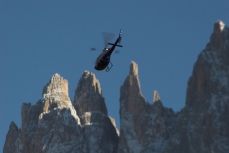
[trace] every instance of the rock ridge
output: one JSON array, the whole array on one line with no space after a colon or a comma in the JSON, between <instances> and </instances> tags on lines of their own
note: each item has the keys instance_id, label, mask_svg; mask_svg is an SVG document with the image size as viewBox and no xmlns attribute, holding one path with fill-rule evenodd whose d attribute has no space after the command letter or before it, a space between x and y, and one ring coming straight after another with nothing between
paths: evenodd
<instances>
[{"instance_id":1,"label":"rock ridge","mask_svg":"<svg viewBox=\"0 0 229 153\"><path fill-rule=\"evenodd\" d=\"M102 95L102 91L100 85L100 83L95 76L96 75L88 71L85 71L82 75L81 79L79 80L78 85L75 91L75 94L73 104L79 116L83 115L86 112L96 111L104 113L106 116L107 114L107 110L104 97Z\"/></svg>"},{"instance_id":2,"label":"rock ridge","mask_svg":"<svg viewBox=\"0 0 229 153\"><path fill-rule=\"evenodd\" d=\"M118 152L121 153L126 153L131 152L135 153L144 152L158 152L162 151L169 137L175 116L175 114L172 109L168 109L163 106L160 100L158 92L154 91L153 99L155 103L151 104L147 103L141 92L139 79L138 74L138 66L135 62L131 61L130 68L130 72L120 90L120 121L121 125L120 134L120 138Z\"/></svg>"},{"instance_id":3,"label":"rock ridge","mask_svg":"<svg viewBox=\"0 0 229 153\"><path fill-rule=\"evenodd\" d=\"M201 153L215 152L220 153L229 152L229 133L228 129L229 125L229 116L227 110L229 110L229 61L228 63L229 55L229 28L221 21L217 21L214 25L213 32L211 35L210 40L205 49L200 53L194 66L192 76L189 78L186 96L186 105L180 112L173 130L173 135L167 147L164 151L164 153L174 151L180 153L187 152L185 153L203 152Z\"/></svg>"},{"instance_id":4,"label":"rock ridge","mask_svg":"<svg viewBox=\"0 0 229 153\"><path fill-rule=\"evenodd\" d=\"M169 153L173 152L182 153L194 153L198 152L205 153L222 153L229 152L229 64L229 29L223 22L219 20L214 25L210 39L205 48L199 55L197 60L194 65L192 74L189 79L187 89L185 107L176 113L170 108L166 108L163 104L157 91L153 91L152 99L154 100L152 104L146 101L141 91L140 83L138 73L138 65L131 60L129 73L120 89L120 108L119 112L120 116L120 134L116 127L115 121L112 117L108 116L105 100L103 96L99 81L94 74L88 71L84 71L80 79L76 88L73 103L70 99L68 93L68 81L56 73L51 78L48 84L43 88L42 97L35 105L28 103L23 103L21 109L22 124L20 129L14 122L11 122L4 146L3 153L10 153L15 152L20 153L43 152L47 153L58 152L64 152L68 153L73 152L84 153L97 152L101 153L106 152L117 153Z\"/></svg>"},{"instance_id":5,"label":"rock ridge","mask_svg":"<svg viewBox=\"0 0 229 153\"><path fill-rule=\"evenodd\" d=\"M102 94L99 82L91 72L85 71L77 88L84 91L76 90L76 95L81 95L82 91L86 96L89 93L94 96L100 98L94 99L93 104L90 100L86 101L88 103L96 106L103 102L103 109L97 109L85 110L81 116L78 115L68 95L68 81L56 73L51 78L48 84L43 89L43 99L39 100L35 105L31 105L31 103L23 103L21 108L22 128L20 129L12 122L8 131L3 152L8 153L16 152L20 153L43 152L51 153L54 152L76 152L80 153L97 152L99 148L101 148L100 152L109 152L113 153L117 152L118 134L114 119L108 116L107 117L106 106ZM83 88L85 84L92 87L90 88ZM80 102L85 102L81 100ZM102 101L95 101L100 100Z\"/></svg>"}]
</instances>

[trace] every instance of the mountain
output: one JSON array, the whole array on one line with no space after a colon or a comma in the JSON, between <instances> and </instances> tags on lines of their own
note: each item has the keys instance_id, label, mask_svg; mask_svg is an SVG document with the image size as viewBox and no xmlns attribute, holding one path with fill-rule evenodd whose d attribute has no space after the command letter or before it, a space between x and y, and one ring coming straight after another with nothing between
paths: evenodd
<instances>
[{"instance_id":1,"label":"mountain","mask_svg":"<svg viewBox=\"0 0 229 153\"><path fill-rule=\"evenodd\" d=\"M33 107L30 103L23 103L21 108L22 126L19 130L13 121L10 125L10 129L6 137L3 153L14 153L18 152L25 153L29 153L48 152L46 153L61 152L67 153L76 152L82 153L95 152L109 152L113 153L117 152L118 139L119 139L114 119L108 116L104 99L101 94L100 82L95 77L95 75L85 70L78 84L73 105L68 95L68 81L64 79L59 74L55 74L47 85L43 89L43 99L38 101Z\"/></svg>"},{"instance_id":2,"label":"mountain","mask_svg":"<svg viewBox=\"0 0 229 153\"><path fill-rule=\"evenodd\" d=\"M214 29L209 42L204 50L199 55L193 70L192 75L189 79L188 84L186 98L186 105L180 112L175 125L174 126L171 139L165 151L166 153L170 151L192 153L196 152L207 153L222 153L229 152L229 28L221 21L217 21L214 25Z\"/></svg>"},{"instance_id":3,"label":"mountain","mask_svg":"<svg viewBox=\"0 0 229 153\"><path fill-rule=\"evenodd\" d=\"M136 63L132 62L131 63L129 76L126 79L124 83L121 87L120 94L120 124L121 128L120 130L119 153L126 153L153 152L157 152L163 149L166 144L169 137L171 133L171 129L176 118L176 114L174 113L172 109L165 108L160 100L159 95L156 90L154 93L154 103L155 104L151 105L147 102L146 102L140 90L140 83L138 77L138 67Z\"/></svg>"},{"instance_id":4,"label":"mountain","mask_svg":"<svg viewBox=\"0 0 229 153\"><path fill-rule=\"evenodd\" d=\"M158 94L156 90L154 93L154 104L150 104L146 102L140 91L140 85L138 77L138 68L136 63L132 62L130 68L130 73L121 87L120 94L120 117L121 123L119 147L118 149L119 153L149 153L170 153L174 152L179 153L222 153L229 152L229 68L229 28L221 21L217 21L214 25L214 29L209 42L204 50L200 54L194 66L193 72L188 82L186 101L185 107L178 113L174 113L172 109L169 109L163 106Z\"/></svg>"},{"instance_id":5,"label":"mountain","mask_svg":"<svg viewBox=\"0 0 229 153\"><path fill-rule=\"evenodd\" d=\"M221 21L217 21L214 25L213 33L211 34L210 41L199 55L197 61L195 62L192 74L188 82L186 97L185 107L178 112L174 112L171 108L166 108L163 104L157 91L153 93L154 100L153 105L147 102L141 92L140 83L138 75L138 65L132 61L130 65L130 71L123 84L120 89L120 132L117 130L114 119L108 116L106 105L99 82L93 73L86 71L82 74L75 92L74 100L72 102L68 95L68 81L58 74L54 74L47 85L44 86L42 99L34 105L27 103L22 104L21 112L22 124L20 129L14 122L11 122L6 138L3 153L44 153L58 152L70 153L74 152L81 153L91 153L95 152L104 153L177 153L222 153L229 152L229 46L229 28Z\"/></svg>"}]
</instances>

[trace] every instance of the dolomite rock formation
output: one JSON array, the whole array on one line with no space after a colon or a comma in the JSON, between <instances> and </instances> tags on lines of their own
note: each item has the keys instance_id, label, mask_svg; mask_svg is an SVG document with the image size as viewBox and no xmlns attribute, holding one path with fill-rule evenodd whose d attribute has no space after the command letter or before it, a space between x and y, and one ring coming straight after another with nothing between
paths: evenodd
<instances>
[{"instance_id":1,"label":"dolomite rock formation","mask_svg":"<svg viewBox=\"0 0 229 153\"><path fill-rule=\"evenodd\" d=\"M44 105L43 111L46 112L53 108L58 107L64 107L68 108L72 107L72 104L68 94L68 81L62 77L58 74L54 74L50 81L43 89L42 97L45 102L45 107Z\"/></svg>"},{"instance_id":2,"label":"dolomite rock formation","mask_svg":"<svg viewBox=\"0 0 229 153\"><path fill-rule=\"evenodd\" d=\"M107 116L106 108L103 97L99 95L103 102L102 106L103 110L96 109L80 111L83 115L79 117L68 95L68 81L64 79L59 74L55 74L47 85L43 89L42 100L39 100L34 106L29 103L23 103L21 111L22 121L22 126L20 130L12 121L8 134L7 134L3 152L8 153L16 152L21 153L40 153L47 152L45 153L62 152L68 153L75 152L81 153L96 152L110 152L114 153L117 152L118 136L115 125L115 121L111 117ZM90 84L91 82L82 77L77 88L82 87L82 84ZM84 94L90 93L90 94L94 95L94 93L102 93L94 90L89 90L88 88L84 88ZM94 101L86 101L87 104L99 105L101 104L99 100L97 104L95 98ZM80 91L75 93L80 96ZM90 76L94 76L94 74L90 74ZM76 105L79 102L75 101ZM81 99L80 103L83 105ZM98 79L97 84L99 85Z\"/></svg>"},{"instance_id":3,"label":"dolomite rock formation","mask_svg":"<svg viewBox=\"0 0 229 153\"><path fill-rule=\"evenodd\" d=\"M172 122L175 118L175 113L170 109L164 108L160 100L159 95L155 90L154 95L154 104L150 104L146 101L141 93L140 84L138 76L138 65L132 61L130 67L130 71L124 83L121 87L120 94L120 120L121 124L120 135L119 147L118 152L121 153L126 153L133 152L131 153L150 152L158 152L162 150L166 144L168 139L170 135L170 131L172 127Z\"/></svg>"},{"instance_id":4,"label":"dolomite rock formation","mask_svg":"<svg viewBox=\"0 0 229 153\"><path fill-rule=\"evenodd\" d=\"M106 105L104 99L102 95L102 90L101 90L99 81L96 78L94 74L87 71L85 71L82 75L81 79L79 80L78 85L75 91L74 103L77 113L80 118L81 124L83 127L84 138L87 144L86 152L102 152L100 153L106 152L117 153L118 137L118 131L116 127L115 120L107 115L107 110Z\"/></svg>"},{"instance_id":5,"label":"dolomite rock formation","mask_svg":"<svg viewBox=\"0 0 229 153\"><path fill-rule=\"evenodd\" d=\"M186 105L181 111L178 117L176 125L174 126L173 133L170 143L164 151L165 153L173 151L179 153L194 153L198 152L205 153L222 153L229 152L229 89L229 28L221 21L217 21L214 25L214 29L209 42L206 47L200 54L194 66L193 72L188 82L186 101Z\"/></svg>"},{"instance_id":6,"label":"dolomite rock formation","mask_svg":"<svg viewBox=\"0 0 229 153\"><path fill-rule=\"evenodd\" d=\"M120 96L120 115L121 123L119 149L118 148L119 153L130 152L140 152L144 153L146 152L169 153L173 152L180 153L194 153L198 152L205 153L222 153L229 152L229 79L229 28L221 21L217 21L214 25L214 29L209 42L204 50L200 54L194 66L193 73L189 80L187 89L186 104L184 108L179 112L175 114L172 110L164 107L163 106L160 100L159 94L155 91L153 95L154 99L154 105L145 102L140 90L140 85L137 73L138 71L136 63L131 62L130 73L121 87Z\"/></svg>"},{"instance_id":7,"label":"dolomite rock formation","mask_svg":"<svg viewBox=\"0 0 229 153\"><path fill-rule=\"evenodd\" d=\"M14 122L11 122L4 146L3 153L50 153L54 152L59 153L91 153L95 152L102 153L170 153L174 152L179 153L224 153L229 152L229 64L229 28L221 21L217 21L214 25L213 32L206 47L200 54L194 66L192 74L188 82L185 107L180 112L174 113L172 109L164 107L157 91L153 91L153 104L146 102L141 92L140 83L138 75L138 66L135 62L131 62L129 74L120 89L120 136L115 124L115 120L107 115L107 109L100 85L94 74L87 71L83 73L81 78L75 91L74 101L72 103L68 95L68 82L58 74L54 75L48 84L44 87L42 97L34 106L29 103L23 103L21 110L22 124L20 129Z\"/></svg>"},{"instance_id":8,"label":"dolomite rock formation","mask_svg":"<svg viewBox=\"0 0 229 153\"><path fill-rule=\"evenodd\" d=\"M96 78L94 74L87 71L85 71L82 76L78 83L78 85L75 92L74 103L74 105L76 109L79 116L80 116L85 112L94 111L98 111L104 113L106 116L107 114L107 110L106 105L104 99L102 95L102 92L99 81Z\"/></svg>"}]
</instances>

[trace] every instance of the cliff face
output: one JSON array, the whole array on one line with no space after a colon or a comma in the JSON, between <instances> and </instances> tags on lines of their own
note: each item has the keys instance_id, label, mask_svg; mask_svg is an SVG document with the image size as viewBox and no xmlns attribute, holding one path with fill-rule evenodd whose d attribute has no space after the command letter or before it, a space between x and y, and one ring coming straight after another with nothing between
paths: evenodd
<instances>
[{"instance_id":1,"label":"cliff face","mask_svg":"<svg viewBox=\"0 0 229 153\"><path fill-rule=\"evenodd\" d=\"M99 81L96 79L95 75L87 71L85 71L82 76L82 77L79 81L78 85L75 92L74 102L73 103L79 115L80 116L84 114L84 112L98 111L104 113L106 116L107 114L107 110L106 105L104 99L102 95L102 90L101 90Z\"/></svg>"},{"instance_id":2,"label":"cliff face","mask_svg":"<svg viewBox=\"0 0 229 153\"><path fill-rule=\"evenodd\" d=\"M205 153L214 152L221 153L229 151L229 107L229 28L224 25L221 21L217 21L214 26L214 30L211 36L210 41L206 46L206 47L200 54L194 66L193 73L189 80L187 89L186 104L185 108L182 109L178 117L177 122L173 130L173 135L171 143L165 152L171 151L192 153L197 152Z\"/></svg>"},{"instance_id":3,"label":"cliff face","mask_svg":"<svg viewBox=\"0 0 229 153\"><path fill-rule=\"evenodd\" d=\"M68 96L68 81L62 78L59 74L55 74L47 85L43 88L43 99L39 101L34 105L24 103L21 110L22 124L22 128L20 129L12 122L8 133L6 139L3 152L6 153L19 152L23 153L54 152L77 152L81 153L96 152L117 152L118 136L115 125L115 121L107 115L105 103L101 93L94 90L89 90L89 88L96 88L101 91L100 87L96 86L90 82L91 87L84 85L85 79L94 77L96 81L95 75L88 72L84 72L83 76L79 82L77 88L83 88L85 95L89 94L96 95L101 99L97 104L95 100L88 101L82 98L74 101L80 113L77 113ZM90 104L91 108L103 108L101 109L89 109L85 110L81 103L86 103ZM77 90L75 97L81 97L81 92ZM99 85L98 80L97 83Z\"/></svg>"},{"instance_id":4,"label":"cliff face","mask_svg":"<svg viewBox=\"0 0 229 153\"><path fill-rule=\"evenodd\" d=\"M117 152L118 136L118 130L116 129L115 120L107 115L107 110L106 105L104 99L102 95L102 90L101 90L99 81L96 78L94 74L87 71L85 71L82 76L78 83L75 93L74 101L73 103L75 107L80 118L82 129L82 133L84 137L83 142L86 147L85 153L92 152L110 152L114 153Z\"/></svg>"},{"instance_id":5,"label":"cliff face","mask_svg":"<svg viewBox=\"0 0 229 153\"><path fill-rule=\"evenodd\" d=\"M170 137L171 131L172 126L176 116L172 109L168 109L163 106L158 94L157 91L154 91L154 104L150 104L146 102L142 94L141 94L139 78L138 77L138 66L135 62L131 62L130 71L129 75L126 79L124 83L121 87L120 94L120 120L121 124L120 135L119 147L118 151L121 153L126 153L133 152L131 153L148 152L158 152L162 150L167 143L168 138Z\"/></svg>"},{"instance_id":6,"label":"cliff face","mask_svg":"<svg viewBox=\"0 0 229 153\"><path fill-rule=\"evenodd\" d=\"M170 109L163 107L158 94L155 90L154 95L154 104L147 103L141 93L140 89L140 85L138 77L138 71L136 63L131 62L130 73L121 87L120 96L120 115L121 123L119 149L119 153L130 152L146 152L169 153L173 152L180 153L194 153L199 152L204 153L215 152L220 153L229 152L229 89L229 28L225 26L222 21L217 21L214 25L214 29L209 42L204 50L200 54L194 66L193 73L189 80L187 89L186 104L184 108L180 112L176 114Z\"/></svg>"},{"instance_id":7,"label":"cliff face","mask_svg":"<svg viewBox=\"0 0 229 153\"><path fill-rule=\"evenodd\" d=\"M221 21L217 21L214 26L214 29L209 42L204 50L199 55L188 83L185 107L179 113L174 113L172 109L164 107L157 91L153 91L153 104L146 102L141 92L140 83L138 75L138 66L135 62L131 62L129 74L120 89L120 136L116 128L114 119L108 116L106 105L99 82L93 73L85 71L79 81L75 93L74 100L72 103L68 95L68 81L62 78L59 74L55 74L47 85L43 89L42 100L40 100L34 105L27 103L22 104L21 112L22 124L20 129L12 121L9 130L7 134L3 152L6 153L18 153L67 152L91 153L89 152L128 153L169 153L173 152L180 153L222 153L229 152L229 65L229 28Z\"/></svg>"}]
</instances>

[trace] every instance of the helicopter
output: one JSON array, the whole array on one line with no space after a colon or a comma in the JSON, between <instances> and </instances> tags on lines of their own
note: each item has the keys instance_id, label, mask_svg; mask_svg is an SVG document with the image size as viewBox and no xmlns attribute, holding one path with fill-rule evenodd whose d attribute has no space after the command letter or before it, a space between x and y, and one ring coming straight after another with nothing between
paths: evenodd
<instances>
[{"instance_id":1,"label":"helicopter","mask_svg":"<svg viewBox=\"0 0 229 153\"><path fill-rule=\"evenodd\" d=\"M110 57L116 46L119 47L124 47L118 43L122 42L121 41L122 37L121 38L122 30L120 30L119 35L120 36L116 39L115 43L112 43L108 42L107 38L105 36L104 39L105 43L105 47L101 54L100 54L96 60L94 68L99 71L104 70L106 67L106 72L110 72L109 71L112 67L113 65L110 60ZM112 45L111 48L108 48L108 45ZM91 48L91 50L95 50L95 48ZM110 63L110 67L109 65Z\"/></svg>"}]
</instances>

